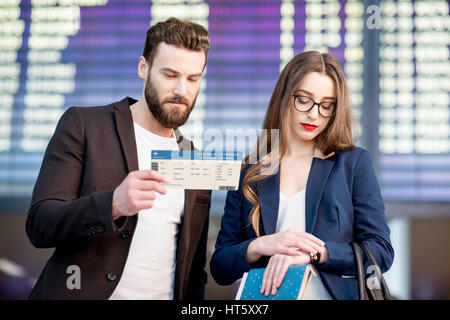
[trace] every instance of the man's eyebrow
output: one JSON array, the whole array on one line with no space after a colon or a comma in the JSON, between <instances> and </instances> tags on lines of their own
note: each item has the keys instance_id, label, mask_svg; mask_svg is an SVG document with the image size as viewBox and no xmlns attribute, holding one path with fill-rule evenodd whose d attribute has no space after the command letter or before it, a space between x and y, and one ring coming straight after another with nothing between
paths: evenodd
<instances>
[{"instance_id":1,"label":"man's eyebrow","mask_svg":"<svg viewBox=\"0 0 450 320\"><path fill-rule=\"evenodd\" d=\"M170 72L175 74L179 74L180 73L176 70L166 67L165 67L161 69L159 69L163 72ZM190 73L189 77L194 77L203 75L202 74L202 72L199 73L191 74Z\"/></svg>"},{"instance_id":2,"label":"man's eyebrow","mask_svg":"<svg viewBox=\"0 0 450 320\"><path fill-rule=\"evenodd\" d=\"M201 73L197 73L193 74L190 74L189 77L199 77L203 74Z\"/></svg>"},{"instance_id":3,"label":"man's eyebrow","mask_svg":"<svg viewBox=\"0 0 450 320\"><path fill-rule=\"evenodd\" d=\"M173 69L165 67L165 68L160 69L160 71L166 72L170 72L173 73L178 74L179 72Z\"/></svg>"},{"instance_id":4,"label":"man's eyebrow","mask_svg":"<svg viewBox=\"0 0 450 320\"><path fill-rule=\"evenodd\" d=\"M313 97L314 97L314 94L308 91L303 89L298 89L300 90L296 90L295 93L303 92ZM323 97L323 99L329 99L336 100L336 98L334 97Z\"/></svg>"}]
</instances>

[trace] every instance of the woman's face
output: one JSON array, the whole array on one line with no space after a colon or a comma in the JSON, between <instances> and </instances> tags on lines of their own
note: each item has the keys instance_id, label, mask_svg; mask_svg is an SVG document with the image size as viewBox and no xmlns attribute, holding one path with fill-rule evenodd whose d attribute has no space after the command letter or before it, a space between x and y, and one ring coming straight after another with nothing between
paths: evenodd
<instances>
[{"instance_id":1,"label":"woman's face","mask_svg":"<svg viewBox=\"0 0 450 320\"><path fill-rule=\"evenodd\" d=\"M320 112L326 116L330 115L335 106L331 103L331 109L326 107L330 107L330 103L336 102L336 97L334 84L331 78L324 74L316 72L311 72L304 77L295 90L293 94L303 96L295 98L291 96L288 113L288 121L290 128L291 138L307 141L314 140L326 127L330 118L326 118L319 113L319 106L315 104L312 109L306 112L299 112L294 105L294 102L300 110L307 110L309 105L313 103L309 99L322 104Z\"/></svg>"}]
</instances>

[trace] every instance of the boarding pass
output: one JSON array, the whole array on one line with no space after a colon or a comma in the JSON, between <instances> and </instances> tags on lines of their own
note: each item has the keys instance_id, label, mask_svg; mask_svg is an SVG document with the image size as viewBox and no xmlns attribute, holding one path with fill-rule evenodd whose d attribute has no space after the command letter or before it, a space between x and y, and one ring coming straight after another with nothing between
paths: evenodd
<instances>
[{"instance_id":1,"label":"boarding pass","mask_svg":"<svg viewBox=\"0 0 450 320\"><path fill-rule=\"evenodd\" d=\"M192 151L184 150L151 150L151 169L160 173L169 179L169 184L163 184L166 188L187 189L226 190L237 190L239 182L241 168L242 152L236 151L204 151L196 150Z\"/></svg>"}]
</instances>

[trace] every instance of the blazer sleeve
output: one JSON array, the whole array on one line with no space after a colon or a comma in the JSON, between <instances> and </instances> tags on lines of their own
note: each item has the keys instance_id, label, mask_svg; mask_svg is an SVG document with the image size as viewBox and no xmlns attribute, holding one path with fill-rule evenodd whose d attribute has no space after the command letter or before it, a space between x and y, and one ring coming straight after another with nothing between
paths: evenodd
<instances>
[{"instance_id":1,"label":"blazer sleeve","mask_svg":"<svg viewBox=\"0 0 450 320\"><path fill-rule=\"evenodd\" d=\"M115 229L112 217L112 197L114 190L99 191L83 197L77 197L83 172L83 166L85 155L85 137L83 116L80 108L71 107L61 117L46 150L41 167L33 192L31 203L26 222L26 232L31 242L35 247L42 248L56 247L60 245L85 239L99 233L110 232Z\"/></svg>"},{"instance_id":2,"label":"blazer sleeve","mask_svg":"<svg viewBox=\"0 0 450 320\"><path fill-rule=\"evenodd\" d=\"M210 268L211 274L217 283L221 285L230 285L242 277L244 273L255 267L261 267L267 264L268 258L264 256L252 265L248 264L245 254L248 246L256 237L253 231L247 234L246 229L251 228L250 224L246 218L250 212L245 211L244 201L246 201L242 191L242 180L246 171L244 170L241 174L238 191L228 191L223 215L221 221L221 228L218 234L214 252L210 262Z\"/></svg>"},{"instance_id":3,"label":"blazer sleeve","mask_svg":"<svg viewBox=\"0 0 450 320\"><path fill-rule=\"evenodd\" d=\"M385 209L377 179L374 171L372 165L369 152L362 149L355 166L352 196L354 220L354 232L353 241L364 241L372 251L380 268L383 273L387 271L393 263L394 253L390 240L390 231L388 227L385 215ZM319 269L328 272L337 274L356 275L357 273L353 250L349 243L344 243L328 241L326 244L329 254L329 258L327 262L319 267ZM367 258L364 261L366 271L369 264Z\"/></svg>"}]
</instances>

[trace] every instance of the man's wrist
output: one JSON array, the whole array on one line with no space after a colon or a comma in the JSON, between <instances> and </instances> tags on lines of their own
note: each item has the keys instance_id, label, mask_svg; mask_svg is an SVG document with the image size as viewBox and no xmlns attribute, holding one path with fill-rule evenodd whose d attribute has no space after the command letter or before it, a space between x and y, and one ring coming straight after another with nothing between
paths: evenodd
<instances>
[{"instance_id":1,"label":"man's wrist","mask_svg":"<svg viewBox=\"0 0 450 320\"><path fill-rule=\"evenodd\" d=\"M120 212L117 208L116 194L117 188L113 191L112 203L111 205L112 209L112 213L111 211L113 222L122 216Z\"/></svg>"},{"instance_id":2,"label":"man's wrist","mask_svg":"<svg viewBox=\"0 0 450 320\"><path fill-rule=\"evenodd\" d=\"M113 221L117 220L121 216L118 210L116 209L115 208L113 204L112 207L112 217Z\"/></svg>"}]
</instances>

